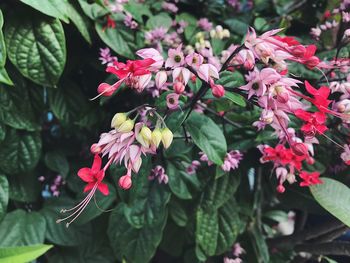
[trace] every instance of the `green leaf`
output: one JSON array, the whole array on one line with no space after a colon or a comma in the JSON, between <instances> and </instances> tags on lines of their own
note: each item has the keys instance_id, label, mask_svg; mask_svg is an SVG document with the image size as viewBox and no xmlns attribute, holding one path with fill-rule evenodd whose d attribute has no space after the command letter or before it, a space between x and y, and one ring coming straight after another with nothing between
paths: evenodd
<instances>
[{"instance_id":1,"label":"green leaf","mask_svg":"<svg viewBox=\"0 0 350 263\"><path fill-rule=\"evenodd\" d=\"M17 15L9 15L5 25L5 42L7 47L9 59L23 75L39 85L54 86L57 82L63 71L66 60L66 46L64 32L61 23L58 19L54 19L37 14L33 12L23 12L16 9ZM21 20L16 18L21 16Z\"/></svg>"},{"instance_id":2,"label":"green leaf","mask_svg":"<svg viewBox=\"0 0 350 263\"><path fill-rule=\"evenodd\" d=\"M168 184L171 190L178 198L183 199L192 199L193 195L192 193L192 189L197 189L200 185L200 183L196 175L191 175L185 172L179 163L171 162L167 162L167 168L166 172L168 176L169 180Z\"/></svg>"},{"instance_id":3,"label":"green leaf","mask_svg":"<svg viewBox=\"0 0 350 263\"><path fill-rule=\"evenodd\" d=\"M220 78L217 83L227 88L236 88L241 86L245 83L243 75L238 71L230 72L232 71L224 71L220 73Z\"/></svg>"},{"instance_id":4,"label":"green leaf","mask_svg":"<svg viewBox=\"0 0 350 263\"><path fill-rule=\"evenodd\" d=\"M196 214L196 242L207 256L211 256L215 254L217 245L217 238L219 230L218 217L218 211L216 210L209 212L207 212L199 207Z\"/></svg>"},{"instance_id":5,"label":"green leaf","mask_svg":"<svg viewBox=\"0 0 350 263\"><path fill-rule=\"evenodd\" d=\"M138 3L134 1L130 1L123 5L123 6L126 11L130 13L135 20L140 23L143 23L143 17L141 16L151 17L152 15L152 13L150 11L149 6L141 3Z\"/></svg>"},{"instance_id":6,"label":"green leaf","mask_svg":"<svg viewBox=\"0 0 350 263\"><path fill-rule=\"evenodd\" d=\"M195 144L207 155L209 159L216 164L222 165L226 154L227 148L226 140L221 129L208 117L204 115L194 112L192 113L186 122L186 126L187 130L190 134Z\"/></svg>"},{"instance_id":7,"label":"green leaf","mask_svg":"<svg viewBox=\"0 0 350 263\"><path fill-rule=\"evenodd\" d=\"M47 152L45 155L45 163L48 168L55 172L59 173L64 177L66 177L68 175L69 169L69 164L66 158L62 153L55 151L50 151L52 152Z\"/></svg>"},{"instance_id":8,"label":"green leaf","mask_svg":"<svg viewBox=\"0 0 350 263\"><path fill-rule=\"evenodd\" d=\"M179 110L181 111L176 111L169 114L167 118L166 117L165 122L167 126L173 133L180 129L181 127L181 126L185 120L188 110L184 111Z\"/></svg>"},{"instance_id":9,"label":"green leaf","mask_svg":"<svg viewBox=\"0 0 350 263\"><path fill-rule=\"evenodd\" d=\"M45 235L46 227L46 223L44 218L37 212L26 213L24 210L16 210L6 214L0 224L0 236L2 237L0 241L0 247L12 246L29 245L43 243Z\"/></svg>"},{"instance_id":10,"label":"green leaf","mask_svg":"<svg viewBox=\"0 0 350 263\"><path fill-rule=\"evenodd\" d=\"M13 128L18 129L24 129L30 131L38 130L40 128L39 123L37 117L34 112L30 99L27 88L25 86L21 86L16 83L16 88L11 88L5 87L0 85L0 119L3 123L8 125Z\"/></svg>"},{"instance_id":11,"label":"green leaf","mask_svg":"<svg viewBox=\"0 0 350 263\"><path fill-rule=\"evenodd\" d=\"M67 14L67 5L66 7L67 0L47 0L43 1L31 0L19 0L23 3L26 4L39 11L49 16L60 19L68 24L69 22Z\"/></svg>"},{"instance_id":12,"label":"green leaf","mask_svg":"<svg viewBox=\"0 0 350 263\"><path fill-rule=\"evenodd\" d=\"M164 184L159 184L155 181L149 181L148 176L151 170L151 164L149 160L145 159L140 169L139 175L133 180L133 186L130 190L129 196L129 200L128 204L124 207L124 213L129 223L135 228L147 227L151 227L155 225L159 225L160 222L163 222L167 214L166 206L169 201L170 197L170 193L167 188Z\"/></svg>"},{"instance_id":13,"label":"green leaf","mask_svg":"<svg viewBox=\"0 0 350 263\"><path fill-rule=\"evenodd\" d=\"M50 245L46 245L42 244L44 245L25 246L19 247L6 247L0 248L0 262L5 263L25 263L34 260L45 253L54 246Z\"/></svg>"},{"instance_id":14,"label":"green leaf","mask_svg":"<svg viewBox=\"0 0 350 263\"><path fill-rule=\"evenodd\" d=\"M124 204L120 203L116 209L112 213L110 217L108 230L108 234L110 241L113 245L113 249L116 256L121 260L124 256L127 262L140 263L149 262L155 253L158 246L162 238L162 233L165 225L166 219L158 224L151 227L147 226L139 229L134 228L129 224L124 215Z\"/></svg>"},{"instance_id":15,"label":"green leaf","mask_svg":"<svg viewBox=\"0 0 350 263\"><path fill-rule=\"evenodd\" d=\"M177 201L176 200L172 200L169 204L169 212L170 216L177 225L182 227L186 226L189 219L187 214L185 210L181 204Z\"/></svg>"},{"instance_id":16,"label":"green leaf","mask_svg":"<svg viewBox=\"0 0 350 263\"><path fill-rule=\"evenodd\" d=\"M146 27L150 29L154 29L160 27L162 27L166 29L169 29L172 23L172 20L170 16L166 13L160 13L156 15L151 17L147 20Z\"/></svg>"},{"instance_id":17,"label":"green leaf","mask_svg":"<svg viewBox=\"0 0 350 263\"><path fill-rule=\"evenodd\" d=\"M318 184L310 187L311 192L314 197L319 204L330 213L341 221L348 226L350 226L350 190L347 186L340 182L333 179L327 178L322 178L323 184Z\"/></svg>"},{"instance_id":18,"label":"green leaf","mask_svg":"<svg viewBox=\"0 0 350 263\"><path fill-rule=\"evenodd\" d=\"M7 208L9 197L9 184L6 177L2 175L0 175L0 221L5 214L7 210Z\"/></svg>"},{"instance_id":19,"label":"green leaf","mask_svg":"<svg viewBox=\"0 0 350 263\"><path fill-rule=\"evenodd\" d=\"M264 238L261 232L256 225L254 225L249 233L252 240L252 244L256 255L256 258L259 260L256 262L260 263L263 263L270 262L270 258L269 254L268 247Z\"/></svg>"},{"instance_id":20,"label":"green leaf","mask_svg":"<svg viewBox=\"0 0 350 263\"><path fill-rule=\"evenodd\" d=\"M35 167L39 160L41 153L41 149L42 145L41 138L39 133L20 131L15 130L11 130L7 132L6 137L4 141L1 145L2 149L0 152L0 168L6 173L11 174L29 171Z\"/></svg>"},{"instance_id":21,"label":"green leaf","mask_svg":"<svg viewBox=\"0 0 350 263\"><path fill-rule=\"evenodd\" d=\"M3 15L1 9L0 11L0 82L4 83L8 85L13 85L13 83L11 79L9 77L5 68L4 68L6 61L6 48L3 36L2 29L4 20L3 19Z\"/></svg>"},{"instance_id":22,"label":"green leaf","mask_svg":"<svg viewBox=\"0 0 350 263\"><path fill-rule=\"evenodd\" d=\"M66 222L69 222L69 220L61 223L56 223L56 219L63 218L69 215L69 214L59 212L63 209L68 209L75 206L77 202L71 199L62 197L58 199L50 199L45 203L44 207L40 212L44 217L46 221L47 226L47 230L45 234L45 238L51 242L58 245L67 246L76 246L82 244L85 239L86 235L91 230L89 225L78 226L74 223L69 226L69 228L66 227Z\"/></svg>"},{"instance_id":23,"label":"green leaf","mask_svg":"<svg viewBox=\"0 0 350 263\"><path fill-rule=\"evenodd\" d=\"M99 23L95 23L95 28L102 41L111 48L118 54L124 57L130 58L134 58L134 54L129 44L128 45L129 41L125 39L124 32L120 29L115 28L115 29L108 28L105 30L103 30L103 25Z\"/></svg>"},{"instance_id":24,"label":"green leaf","mask_svg":"<svg viewBox=\"0 0 350 263\"><path fill-rule=\"evenodd\" d=\"M10 190L10 199L13 200L21 202L35 202L39 198L41 191L41 186L36 173L32 171L32 172L21 173L17 174L11 174L8 178Z\"/></svg>"},{"instance_id":25,"label":"green leaf","mask_svg":"<svg viewBox=\"0 0 350 263\"><path fill-rule=\"evenodd\" d=\"M240 94L233 93L229 91L225 91L225 98L229 99L229 100L238 105L242 107L245 107L246 106L246 102L243 96L239 95Z\"/></svg>"},{"instance_id":26,"label":"green leaf","mask_svg":"<svg viewBox=\"0 0 350 263\"><path fill-rule=\"evenodd\" d=\"M237 173L233 174L231 173L220 177L217 179L213 177L211 179L207 184L203 192L201 205L202 209L207 211L211 211L215 210L219 208L229 200L233 195L237 189L239 185L240 179Z\"/></svg>"},{"instance_id":27,"label":"green leaf","mask_svg":"<svg viewBox=\"0 0 350 263\"><path fill-rule=\"evenodd\" d=\"M79 3L84 13L90 18L94 20L95 20L100 17L104 16L110 12L107 8L100 4L95 2L91 3L87 0L78 0Z\"/></svg>"},{"instance_id":28,"label":"green leaf","mask_svg":"<svg viewBox=\"0 0 350 263\"><path fill-rule=\"evenodd\" d=\"M217 255L222 254L227 251L231 249L233 244L235 241L240 231L241 227L240 219L238 215L238 206L233 198L231 199L221 207L218 212L218 221L219 227L217 244L216 253Z\"/></svg>"},{"instance_id":29,"label":"green leaf","mask_svg":"<svg viewBox=\"0 0 350 263\"><path fill-rule=\"evenodd\" d=\"M242 36L246 34L248 29L248 24L242 21L235 18L231 18L233 19L229 19L225 20L225 24L230 27L229 28L231 32L234 32Z\"/></svg>"}]
</instances>

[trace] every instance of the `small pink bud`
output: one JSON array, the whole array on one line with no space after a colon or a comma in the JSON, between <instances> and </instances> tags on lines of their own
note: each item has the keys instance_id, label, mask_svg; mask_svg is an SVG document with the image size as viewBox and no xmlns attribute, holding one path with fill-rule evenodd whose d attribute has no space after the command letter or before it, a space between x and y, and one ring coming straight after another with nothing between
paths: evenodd
<instances>
[{"instance_id":1,"label":"small pink bud","mask_svg":"<svg viewBox=\"0 0 350 263\"><path fill-rule=\"evenodd\" d=\"M109 97L110 96L115 92L116 88L113 86L107 83L102 83L98 86L98 90L97 88L98 93L102 95L103 96Z\"/></svg>"},{"instance_id":2,"label":"small pink bud","mask_svg":"<svg viewBox=\"0 0 350 263\"><path fill-rule=\"evenodd\" d=\"M182 94L184 92L185 88L184 84L180 82L176 82L173 87L175 92L178 94Z\"/></svg>"},{"instance_id":3,"label":"small pink bud","mask_svg":"<svg viewBox=\"0 0 350 263\"><path fill-rule=\"evenodd\" d=\"M125 190L128 190L132 185L132 181L131 176L127 175L125 175L121 177L118 182L119 186L120 187Z\"/></svg>"},{"instance_id":4,"label":"small pink bud","mask_svg":"<svg viewBox=\"0 0 350 263\"><path fill-rule=\"evenodd\" d=\"M284 193L285 191L285 187L282 185L278 185L276 189L279 193Z\"/></svg>"},{"instance_id":5,"label":"small pink bud","mask_svg":"<svg viewBox=\"0 0 350 263\"><path fill-rule=\"evenodd\" d=\"M92 144L90 148L90 152L93 154L100 154L101 150L101 147L99 146L95 143L96 144Z\"/></svg>"},{"instance_id":6,"label":"small pink bud","mask_svg":"<svg viewBox=\"0 0 350 263\"><path fill-rule=\"evenodd\" d=\"M212 90L213 97L214 96L216 97L219 98L225 95L225 90L223 86L221 85L215 85L215 84L211 86Z\"/></svg>"}]
</instances>

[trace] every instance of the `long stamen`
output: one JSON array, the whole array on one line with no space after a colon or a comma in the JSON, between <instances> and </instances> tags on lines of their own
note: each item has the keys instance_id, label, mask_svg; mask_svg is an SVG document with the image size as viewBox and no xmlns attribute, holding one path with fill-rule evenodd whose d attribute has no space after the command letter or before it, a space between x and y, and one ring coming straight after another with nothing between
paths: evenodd
<instances>
[{"instance_id":1,"label":"long stamen","mask_svg":"<svg viewBox=\"0 0 350 263\"><path fill-rule=\"evenodd\" d=\"M343 146L338 143L325 134L324 133L320 133L319 131L319 133L329 140L336 145L344 150L346 150Z\"/></svg>"},{"instance_id":2,"label":"long stamen","mask_svg":"<svg viewBox=\"0 0 350 263\"><path fill-rule=\"evenodd\" d=\"M68 209L63 209L59 212L64 213L69 212L78 208L83 205L86 200L88 197L89 196L90 196L92 191L90 191L90 192L82 201L72 208Z\"/></svg>"},{"instance_id":3,"label":"long stamen","mask_svg":"<svg viewBox=\"0 0 350 263\"><path fill-rule=\"evenodd\" d=\"M74 217L74 219L70 221L70 222L66 224L67 227L77 218L86 207L89 203L92 197L93 197L98 185L98 183L96 183L90 192L84 199L83 201L82 201L76 206L75 207L68 210L63 210L60 212L64 211L65 212L75 210L73 213L68 216L64 218L60 219L57 220L56 223L59 223L68 219L78 213L78 215Z\"/></svg>"}]
</instances>

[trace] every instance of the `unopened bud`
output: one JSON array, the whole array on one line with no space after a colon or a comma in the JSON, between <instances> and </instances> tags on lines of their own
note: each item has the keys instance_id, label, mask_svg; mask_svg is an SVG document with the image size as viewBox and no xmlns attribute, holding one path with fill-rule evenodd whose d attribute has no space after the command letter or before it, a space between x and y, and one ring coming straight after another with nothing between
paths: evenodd
<instances>
[{"instance_id":1,"label":"unopened bud","mask_svg":"<svg viewBox=\"0 0 350 263\"><path fill-rule=\"evenodd\" d=\"M184 92L185 88L184 84L180 82L176 82L173 87L175 92L178 94L180 94Z\"/></svg>"},{"instance_id":2,"label":"unopened bud","mask_svg":"<svg viewBox=\"0 0 350 263\"><path fill-rule=\"evenodd\" d=\"M156 87L159 89L160 88L166 83L167 79L167 73L164 71L160 71L156 74L155 79Z\"/></svg>"},{"instance_id":3,"label":"unopened bud","mask_svg":"<svg viewBox=\"0 0 350 263\"><path fill-rule=\"evenodd\" d=\"M129 189L132 185L132 181L131 176L127 175L122 176L119 180L118 183L121 188L125 190Z\"/></svg>"},{"instance_id":4,"label":"unopened bud","mask_svg":"<svg viewBox=\"0 0 350 263\"><path fill-rule=\"evenodd\" d=\"M139 143L145 147L148 148L152 138L152 133L150 129L146 126L143 126L136 138Z\"/></svg>"},{"instance_id":5,"label":"unopened bud","mask_svg":"<svg viewBox=\"0 0 350 263\"><path fill-rule=\"evenodd\" d=\"M285 187L282 185L278 185L276 189L279 193L284 193L285 191Z\"/></svg>"},{"instance_id":6,"label":"unopened bud","mask_svg":"<svg viewBox=\"0 0 350 263\"><path fill-rule=\"evenodd\" d=\"M308 149L304 143L294 143L291 148L292 148L293 153L298 156L304 156L308 155Z\"/></svg>"},{"instance_id":7,"label":"unopened bud","mask_svg":"<svg viewBox=\"0 0 350 263\"><path fill-rule=\"evenodd\" d=\"M158 147L162 139L162 131L161 133L160 129L157 128L152 132L151 137L152 143L157 147Z\"/></svg>"},{"instance_id":8,"label":"unopened bud","mask_svg":"<svg viewBox=\"0 0 350 263\"><path fill-rule=\"evenodd\" d=\"M134 121L130 119L128 119L120 125L117 130L119 132L126 133L131 131L134 127Z\"/></svg>"},{"instance_id":9,"label":"unopened bud","mask_svg":"<svg viewBox=\"0 0 350 263\"><path fill-rule=\"evenodd\" d=\"M101 152L101 147L99 146L95 143L96 144L92 144L90 148L90 152L93 154L100 154Z\"/></svg>"},{"instance_id":10,"label":"unopened bud","mask_svg":"<svg viewBox=\"0 0 350 263\"><path fill-rule=\"evenodd\" d=\"M212 88L212 92L213 96L217 97L218 98L219 98L225 95L225 90L223 86L221 85L212 85L211 88Z\"/></svg>"},{"instance_id":11,"label":"unopened bud","mask_svg":"<svg viewBox=\"0 0 350 263\"><path fill-rule=\"evenodd\" d=\"M173 140L173 134L168 128L164 128L161 133L162 135L162 142L165 149L169 148L169 147L171 144Z\"/></svg>"},{"instance_id":12,"label":"unopened bud","mask_svg":"<svg viewBox=\"0 0 350 263\"><path fill-rule=\"evenodd\" d=\"M116 113L112 119L111 123L111 127L113 128L117 128L116 129L122 124L126 121L127 117L125 113L117 113L117 115Z\"/></svg>"}]
</instances>

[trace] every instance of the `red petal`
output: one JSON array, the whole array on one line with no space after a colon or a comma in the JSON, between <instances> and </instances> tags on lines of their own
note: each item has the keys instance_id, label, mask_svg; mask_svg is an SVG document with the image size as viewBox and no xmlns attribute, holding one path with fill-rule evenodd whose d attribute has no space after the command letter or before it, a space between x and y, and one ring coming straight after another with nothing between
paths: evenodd
<instances>
[{"instance_id":1,"label":"red petal","mask_svg":"<svg viewBox=\"0 0 350 263\"><path fill-rule=\"evenodd\" d=\"M98 180L96 181L101 182L103 179L105 175L105 171L103 170L99 171L95 176L95 180Z\"/></svg>"},{"instance_id":2,"label":"red petal","mask_svg":"<svg viewBox=\"0 0 350 263\"><path fill-rule=\"evenodd\" d=\"M156 61L151 58L146 58L148 59L141 60L137 60L133 61L133 63L136 68L141 68L139 67L145 68L149 67L151 65Z\"/></svg>"},{"instance_id":3,"label":"red petal","mask_svg":"<svg viewBox=\"0 0 350 263\"><path fill-rule=\"evenodd\" d=\"M318 90L318 94L324 98L328 98L328 97L330 93L330 89L327 87L323 86Z\"/></svg>"},{"instance_id":4,"label":"red petal","mask_svg":"<svg viewBox=\"0 0 350 263\"><path fill-rule=\"evenodd\" d=\"M100 182L102 183L99 183L98 188L99 191L104 195L108 195L109 193L108 185L104 183Z\"/></svg>"},{"instance_id":5,"label":"red petal","mask_svg":"<svg viewBox=\"0 0 350 263\"><path fill-rule=\"evenodd\" d=\"M94 178L93 176L90 168L81 168L78 172L77 174L83 181L88 183L93 182L94 182Z\"/></svg>"},{"instance_id":6,"label":"red petal","mask_svg":"<svg viewBox=\"0 0 350 263\"><path fill-rule=\"evenodd\" d=\"M309 93L313 95L317 94L317 89L316 89L312 86L311 85L308 81L305 81L305 87L308 92Z\"/></svg>"},{"instance_id":7,"label":"red petal","mask_svg":"<svg viewBox=\"0 0 350 263\"><path fill-rule=\"evenodd\" d=\"M309 121L310 120L312 115L308 112L305 111L301 109L298 109L294 111L295 116L305 121Z\"/></svg>"},{"instance_id":8,"label":"red petal","mask_svg":"<svg viewBox=\"0 0 350 263\"><path fill-rule=\"evenodd\" d=\"M86 185L84 189L84 192L87 192L91 190L95 185L95 183L90 183Z\"/></svg>"},{"instance_id":9,"label":"red petal","mask_svg":"<svg viewBox=\"0 0 350 263\"><path fill-rule=\"evenodd\" d=\"M306 47L306 52L305 50L304 58L307 58L305 59L312 57L315 53L317 49L318 48L314 45L310 45Z\"/></svg>"},{"instance_id":10,"label":"red petal","mask_svg":"<svg viewBox=\"0 0 350 263\"><path fill-rule=\"evenodd\" d=\"M93 174L96 174L101 170L102 160L100 156L96 154L94 157L94 162L93 162L91 170Z\"/></svg>"}]
</instances>

